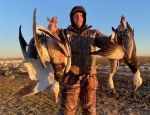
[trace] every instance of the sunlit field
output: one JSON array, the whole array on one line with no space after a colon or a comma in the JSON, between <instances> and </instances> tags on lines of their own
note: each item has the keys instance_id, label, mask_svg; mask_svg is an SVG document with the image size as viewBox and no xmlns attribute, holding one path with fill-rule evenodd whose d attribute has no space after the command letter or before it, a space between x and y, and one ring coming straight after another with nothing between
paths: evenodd
<instances>
[{"instance_id":1,"label":"sunlit field","mask_svg":"<svg viewBox=\"0 0 150 115\"><path fill-rule=\"evenodd\" d=\"M114 76L114 83L116 91L116 93L115 94L110 91L107 85L108 77L108 69L107 60L106 58L98 57L97 60L97 77L99 81L99 84L97 92L97 111L98 115L149 115L150 113L150 57L138 57L138 61L139 69L140 70L143 81L142 85L138 88L137 92L134 92L133 77L133 75L131 71L126 65L122 64L119 67L117 71ZM7 98L13 93L23 86L23 85L27 84L30 80L26 69L22 64L23 59L1 59L0 62L0 115L57 115L58 113L59 106L59 102L56 104L53 100L51 95L50 94L50 86L46 89L38 94L26 97L15 99L7 103L4 103ZM77 108L76 115L82 115L81 111L80 102Z\"/></svg>"}]
</instances>

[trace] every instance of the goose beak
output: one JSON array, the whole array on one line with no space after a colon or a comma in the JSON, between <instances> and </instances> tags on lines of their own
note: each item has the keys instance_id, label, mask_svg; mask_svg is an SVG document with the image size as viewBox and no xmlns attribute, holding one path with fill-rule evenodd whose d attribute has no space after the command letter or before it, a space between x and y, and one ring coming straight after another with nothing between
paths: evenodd
<instances>
[{"instance_id":1,"label":"goose beak","mask_svg":"<svg viewBox=\"0 0 150 115\"><path fill-rule=\"evenodd\" d=\"M53 95L55 103L59 102L58 101L58 95L54 93L54 95Z\"/></svg>"},{"instance_id":2,"label":"goose beak","mask_svg":"<svg viewBox=\"0 0 150 115\"><path fill-rule=\"evenodd\" d=\"M139 86L135 86L134 92L136 92L136 90L137 90Z\"/></svg>"},{"instance_id":3,"label":"goose beak","mask_svg":"<svg viewBox=\"0 0 150 115\"><path fill-rule=\"evenodd\" d=\"M55 80L54 81L51 87L51 92L50 90L52 97L53 95L54 102L57 103L58 101L59 87L59 82Z\"/></svg>"},{"instance_id":4,"label":"goose beak","mask_svg":"<svg viewBox=\"0 0 150 115\"><path fill-rule=\"evenodd\" d=\"M135 86L134 93L142 83L142 78L140 77L140 73L138 69L137 71L134 75L134 84Z\"/></svg>"},{"instance_id":5,"label":"goose beak","mask_svg":"<svg viewBox=\"0 0 150 115\"><path fill-rule=\"evenodd\" d=\"M140 79L140 80L135 86L135 87L134 91L135 93L138 88L142 83L142 79Z\"/></svg>"}]
</instances>

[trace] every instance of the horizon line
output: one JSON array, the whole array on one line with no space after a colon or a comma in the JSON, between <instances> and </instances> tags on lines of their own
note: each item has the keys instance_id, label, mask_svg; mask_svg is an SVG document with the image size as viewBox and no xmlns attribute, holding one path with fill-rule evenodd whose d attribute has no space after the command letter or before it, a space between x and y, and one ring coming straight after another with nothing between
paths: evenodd
<instances>
[{"instance_id":1,"label":"horizon line","mask_svg":"<svg viewBox=\"0 0 150 115\"><path fill-rule=\"evenodd\" d=\"M9 57L7 58L0 58L1 59L25 59L22 57ZM136 56L139 57L150 57L150 56ZM103 57L101 56L96 56L99 57ZM105 58L105 57L104 56L104 58Z\"/></svg>"}]
</instances>

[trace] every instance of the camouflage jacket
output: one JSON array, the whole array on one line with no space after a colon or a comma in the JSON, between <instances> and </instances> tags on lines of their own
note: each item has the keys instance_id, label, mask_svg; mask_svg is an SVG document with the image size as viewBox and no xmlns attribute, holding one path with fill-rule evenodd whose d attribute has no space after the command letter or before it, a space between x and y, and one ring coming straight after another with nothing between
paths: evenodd
<instances>
[{"instance_id":1,"label":"camouflage jacket","mask_svg":"<svg viewBox=\"0 0 150 115\"><path fill-rule=\"evenodd\" d=\"M100 48L105 47L105 46L109 41L110 43L110 35L109 37L103 34L97 30L93 30L89 28L91 28L91 26L87 27L80 33L74 28L71 26L69 26L66 30L67 37L70 42L72 57L71 63L72 63L71 67L70 72L76 75L89 74L96 74L96 57L95 55L91 55L88 53L96 51L96 47Z\"/></svg>"}]
</instances>

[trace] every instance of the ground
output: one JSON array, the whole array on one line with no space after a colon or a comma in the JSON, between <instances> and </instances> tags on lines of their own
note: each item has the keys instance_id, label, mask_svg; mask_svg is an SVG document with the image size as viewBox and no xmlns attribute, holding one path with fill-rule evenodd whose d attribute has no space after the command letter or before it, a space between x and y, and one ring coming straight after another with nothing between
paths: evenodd
<instances>
[{"instance_id":1,"label":"ground","mask_svg":"<svg viewBox=\"0 0 150 115\"><path fill-rule=\"evenodd\" d=\"M110 90L109 89L107 85L108 75L103 71L107 71L102 68L97 71L99 71L97 77L99 81L99 83L97 91L97 114L100 115L150 115L150 72L149 70L141 71L141 77L143 78L143 82L142 84L136 92L132 91L134 90L133 81L133 76L127 76L123 73L130 73L130 72L126 70L127 71L124 70L122 74L115 74L114 77L115 86L116 92L114 93ZM59 102L56 104L53 100L50 94L50 87L49 87L45 90L35 95L30 96L21 98L15 99L7 103L4 103L7 98L13 93L25 84L29 82L29 78L27 74L23 75L19 75L14 79L12 79L3 75L0 76L0 115L57 115L58 113L59 106ZM76 111L76 115L82 115L81 112L80 102L79 104Z\"/></svg>"},{"instance_id":2,"label":"ground","mask_svg":"<svg viewBox=\"0 0 150 115\"><path fill-rule=\"evenodd\" d=\"M98 115L149 115L150 113L150 93L144 87L146 86L150 88L150 79L147 79L143 84L137 91L135 94L133 90L132 78L123 78L120 76L114 76L115 80L115 84L116 92L114 95L107 87L107 83L106 85L107 79L107 75L105 74L99 74L98 76L99 82L99 86L97 92L97 111ZM4 104L4 101L13 93L23 85L30 81L28 77L23 77L25 78L18 77L12 80L6 77L0 75L0 115L51 115L57 115L58 110L59 106L59 103L55 104L50 94L49 88L48 88L40 93L27 97L20 98L16 99ZM80 104L79 105L76 114L76 115L80 115L81 111Z\"/></svg>"}]
</instances>

